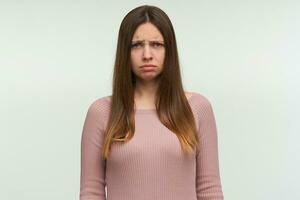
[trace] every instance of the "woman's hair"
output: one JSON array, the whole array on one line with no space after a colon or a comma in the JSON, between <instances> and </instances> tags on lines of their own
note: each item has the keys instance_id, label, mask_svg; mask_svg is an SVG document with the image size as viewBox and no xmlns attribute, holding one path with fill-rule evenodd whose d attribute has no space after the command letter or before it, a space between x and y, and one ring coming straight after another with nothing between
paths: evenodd
<instances>
[{"instance_id":1,"label":"woman's hair","mask_svg":"<svg viewBox=\"0 0 300 200\"><path fill-rule=\"evenodd\" d=\"M135 131L134 110L135 106L134 101L135 76L131 68L131 46L133 35L138 26L147 22L151 23L157 27L163 36L165 45L165 57L162 71L158 78L158 86L155 103L156 110L159 120L178 137L181 147L184 152L194 152L199 144L200 140L197 135L197 130L194 117L190 106L187 99L182 85L175 33L171 22L166 13L156 6L144 5L131 10L124 18L120 26L117 45L115 62L114 66L113 83L109 117L106 129L103 143L102 154L103 158L107 159L113 142L125 142L129 140L133 137Z\"/></svg>"}]
</instances>

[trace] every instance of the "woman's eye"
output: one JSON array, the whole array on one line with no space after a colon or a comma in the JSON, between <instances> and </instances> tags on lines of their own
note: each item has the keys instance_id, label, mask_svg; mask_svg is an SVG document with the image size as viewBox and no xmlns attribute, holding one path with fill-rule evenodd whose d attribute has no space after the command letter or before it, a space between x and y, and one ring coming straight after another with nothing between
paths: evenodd
<instances>
[{"instance_id":1,"label":"woman's eye","mask_svg":"<svg viewBox=\"0 0 300 200\"><path fill-rule=\"evenodd\" d=\"M165 46L163 44L159 43L151 43L150 45L154 47L155 48L159 48ZM141 43L133 43L132 45L131 43L131 48L138 48L143 46L143 44Z\"/></svg>"},{"instance_id":2,"label":"woman's eye","mask_svg":"<svg viewBox=\"0 0 300 200\"><path fill-rule=\"evenodd\" d=\"M141 44L139 43L134 43L136 44L132 44L131 47L133 48L141 46Z\"/></svg>"},{"instance_id":3,"label":"woman's eye","mask_svg":"<svg viewBox=\"0 0 300 200\"><path fill-rule=\"evenodd\" d=\"M153 43L154 48L155 47L160 47L164 45L160 43L159 43Z\"/></svg>"}]
</instances>

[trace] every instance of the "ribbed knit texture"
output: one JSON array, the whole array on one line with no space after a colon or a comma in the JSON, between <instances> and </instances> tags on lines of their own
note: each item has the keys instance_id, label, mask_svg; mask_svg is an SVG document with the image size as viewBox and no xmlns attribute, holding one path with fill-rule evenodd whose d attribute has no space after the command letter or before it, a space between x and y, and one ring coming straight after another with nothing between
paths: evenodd
<instances>
[{"instance_id":1,"label":"ribbed knit texture","mask_svg":"<svg viewBox=\"0 0 300 200\"><path fill-rule=\"evenodd\" d=\"M156 114L156 110L136 110L135 117L135 136L127 143L114 143L112 147L110 157L105 161L101 159L100 153L102 146L104 131L108 120L110 99L106 97L99 98L92 103L88 109L82 132L81 145L81 167L80 190L80 200L223 200L223 194L221 184L219 169L218 152L217 131L215 119L211 104L207 98L200 94L194 92L188 100L193 112L198 130L198 134L202 136L201 144L202 148L194 154L187 155L182 152L177 136L173 133L160 122ZM107 187L107 196L104 188Z\"/></svg>"}]
</instances>

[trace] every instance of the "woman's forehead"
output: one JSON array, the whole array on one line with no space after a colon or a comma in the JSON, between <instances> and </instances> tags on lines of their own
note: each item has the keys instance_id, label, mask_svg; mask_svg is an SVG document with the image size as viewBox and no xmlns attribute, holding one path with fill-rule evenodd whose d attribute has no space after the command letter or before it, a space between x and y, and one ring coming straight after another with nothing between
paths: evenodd
<instances>
[{"instance_id":1,"label":"woman's forehead","mask_svg":"<svg viewBox=\"0 0 300 200\"><path fill-rule=\"evenodd\" d=\"M133 36L133 40L146 40L150 41L155 40L155 41L159 40L163 40L163 36L162 35L158 29L157 27L150 23L147 23L140 25L136 30Z\"/></svg>"}]
</instances>

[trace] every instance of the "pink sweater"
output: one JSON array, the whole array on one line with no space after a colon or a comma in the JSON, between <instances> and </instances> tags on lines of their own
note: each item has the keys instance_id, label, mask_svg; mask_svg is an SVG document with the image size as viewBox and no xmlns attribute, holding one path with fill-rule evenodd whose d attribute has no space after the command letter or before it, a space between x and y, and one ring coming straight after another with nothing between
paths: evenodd
<instances>
[{"instance_id":1,"label":"pink sweater","mask_svg":"<svg viewBox=\"0 0 300 200\"><path fill-rule=\"evenodd\" d=\"M135 119L135 136L126 144L118 143L113 144L110 156L106 161L101 159L100 154L104 133L108 118L110 102L109 98L103 97L96 100L89 106L83 128L81 142L81 167L80 190L80 200L223 200L223 195L219 171L217 132L216 124L211 104L206 97L198 93L192 93L192 95L188 100L195 116L198 133L203 135L202 146L202 150L193 155L185 156L182 151L177 136L168 129L158 120L155 110L136 110Z\"/></svg>"}]
</instances>

